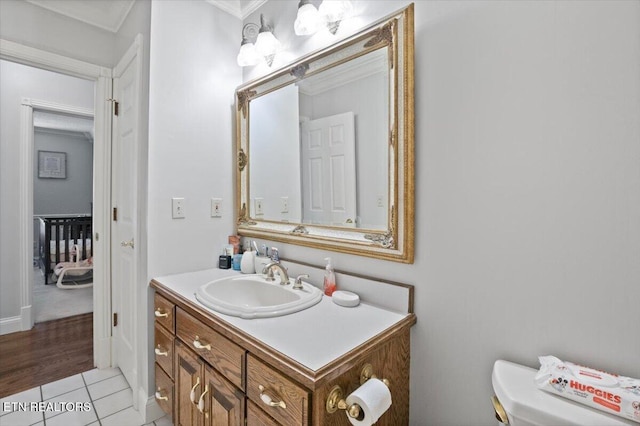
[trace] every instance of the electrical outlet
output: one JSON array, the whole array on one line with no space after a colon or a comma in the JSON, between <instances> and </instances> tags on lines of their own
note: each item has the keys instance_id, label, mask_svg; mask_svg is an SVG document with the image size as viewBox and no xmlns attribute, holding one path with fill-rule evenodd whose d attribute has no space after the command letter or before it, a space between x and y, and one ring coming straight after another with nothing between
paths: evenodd
<instances>
[{"instance_id":1,"label":"electrical outlet","mask_svg":"<svg viewBox=\"0 0 640 426\"><path fill-rule=\"evenodd\" d=\"M264 213L263 208L263 202L264 202L263 198L255 198L254 203L255 201L255 214L256 216L265 214Z\"/></svg>"},{"instance_id":2,"label":"electrical outlet","mask_svg":"<svg viewBox=\"0 0 640 426\"><path fill-rule=\"evenodd\" d=\"M211 217L219 218L222 217L222 199L220 198L212 198L211 201Z\"/></svg>"},{"instance_id":3,"label":"electrical outlet","mask_svg":"<svg viewBox=\"0 0 640 426\"><path fill-rule=\"evenodd\" d=\"M383 196L378 196L377 199L377 207L384 207L384 205Z\"/></svg>"},{"instance_id":4,"label":"electrical outlet","mask_svg":"<svg viewBox=\"0 0 640 426\"><path fill-rule=\"evenodd\" d=\"M289 212L288 205L288 197L281 197L281 213L287 213Z\"/></svg>"},{"instance_id":5,"label":"electrical outlet","mask_svg":"<svg viewBox=\"0 0 640 426\"><path fill-rule=\"evenodd\" d=\"M186 217L185 208L185 199L183 198L172 198L172 217L173 219L184 218Z\"/></svg>"}]
</instances>

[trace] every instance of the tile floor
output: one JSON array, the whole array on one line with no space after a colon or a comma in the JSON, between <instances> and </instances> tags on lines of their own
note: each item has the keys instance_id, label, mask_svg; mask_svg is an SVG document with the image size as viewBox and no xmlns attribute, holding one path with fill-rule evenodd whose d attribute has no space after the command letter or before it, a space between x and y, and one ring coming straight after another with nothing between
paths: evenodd
<instances>
[{"instance_id":1,"label":"tile floor","mask_svg":"<svg viewBox=\"0 0 640 426\"><path fill-rule=\"evenodd\" d=\"M47 384L0 399L0 426L11 426L33 425L40 426L82 426L86 425L97 426L142 426L138 412L132 408L132 391L118 367L110 369L95 369ZM165 417L145 425L147 426L169 426L173 423ZM32 404L22 404L28 411L19 410L19 403L40 403L47 403L30 407Z\"/></svg>"}]
</instances>

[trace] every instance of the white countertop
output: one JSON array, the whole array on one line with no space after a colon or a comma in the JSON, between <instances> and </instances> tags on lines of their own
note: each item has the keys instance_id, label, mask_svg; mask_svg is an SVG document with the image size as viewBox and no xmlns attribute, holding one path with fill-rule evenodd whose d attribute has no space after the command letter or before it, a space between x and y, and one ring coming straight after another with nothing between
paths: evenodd
<instances>
[{"instance_id":1,"label":"white countertop","mask_svg":"<svg viewBox=\"0 0 640 426\"><path fill-rule=\"evenodd\" d=\"M237 271L217 269L199 271L172 275L155 278L155 280L201 308L270 346L276 350L314 371L319 369L397 323L408 315L387 310L363 303L356 307L348 308L336 305L330 297L324 296L320 303L303 311L275 318L244 319L219 313L206 307L194 298L197 287L219 278L241 274Z\"/></svg>"}]
</instances>

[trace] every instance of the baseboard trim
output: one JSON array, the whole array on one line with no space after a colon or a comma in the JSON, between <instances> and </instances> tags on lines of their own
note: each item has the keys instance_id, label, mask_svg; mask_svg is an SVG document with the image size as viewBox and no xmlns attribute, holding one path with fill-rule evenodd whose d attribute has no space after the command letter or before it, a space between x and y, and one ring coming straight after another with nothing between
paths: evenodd
<instances>
[{"instance_id":1,"label":"baseboard trim","mask_svg":"<svg viewBox=\"0 0 640 426\"><path fill-rule=\"evenodd\" d=\"M3 335L12 333L22 331L23 320L21 316L15 316L13 317L4 318L0 319L0 335Z\"/></svg>"},{"instance_id":2,"label":"baseboard trim","mask_svg":"<svg viewBox=\"0 0 640 426\"><path fill-rule=\"evenodd\" d=\"M21 330L24 331L29 330L33 327L35 323L33 315L33 310L32 305L28 305L30 306L25 306L21 308Z\"/></svg>"},{"instance_id":3,"label":"baseboard trim","mask_svg":"<svg viewBox=\"0 0 640 426\"><path fill-rule=\"evenodd\" d=\"M100 369L107 368L111 368L111 336L106 338L94 338L94 362L96 367Z\"/></svg>"},{"instance_id":4,"label":"baseboard trim","mask_svg":"<svg viewBox=\"0 0 640 426\"><path fill-rule=\"evenodd\" d=\"M143 417L143 421L146 423L150 423L161 418L166 415L163 410L162 410L155 399L155 395L149 397L144 389L140 388L138 394L138 400L140 409L140 413Z\"/></svg>"}]
</instances>

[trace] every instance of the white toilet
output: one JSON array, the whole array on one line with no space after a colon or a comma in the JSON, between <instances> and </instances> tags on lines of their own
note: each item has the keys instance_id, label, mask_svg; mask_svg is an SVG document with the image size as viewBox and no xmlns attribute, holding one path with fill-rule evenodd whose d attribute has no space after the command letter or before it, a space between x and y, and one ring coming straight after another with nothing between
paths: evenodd
<instances>
[{"instance_id":1,"label":"white toilet","mask_svg":"<svg viewBox=\"0 0 640 426\"><path fill-rule=\"evenodd\" d=\"M492 380L495 396L493 400L496 416L500 424L507 424L513 426L634 426L639 426L638 423L605 413L546 392L537 388L534 378L538 370L499 359L494 365L492 376Z\"/></svg>"}]
</instances>

